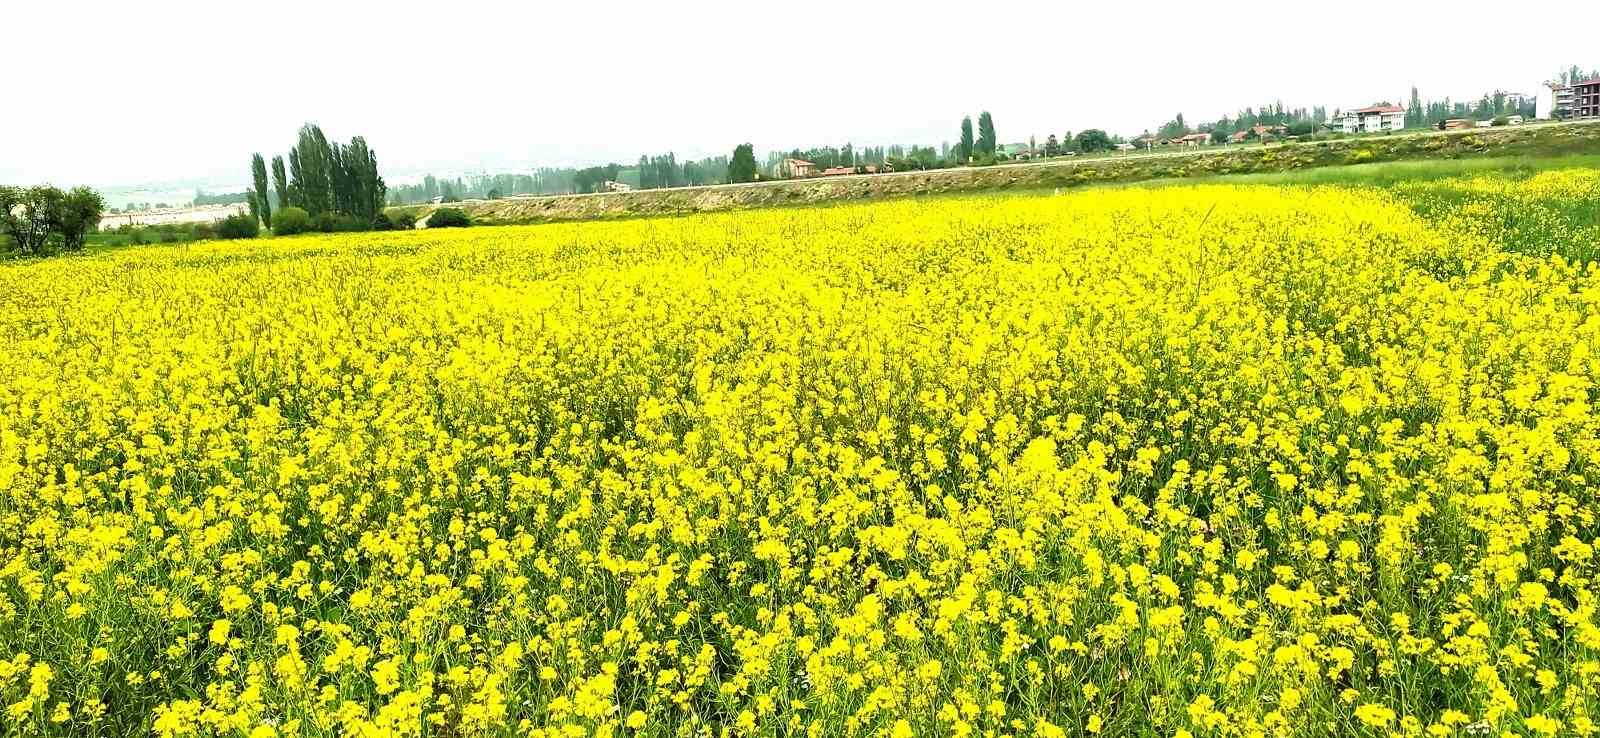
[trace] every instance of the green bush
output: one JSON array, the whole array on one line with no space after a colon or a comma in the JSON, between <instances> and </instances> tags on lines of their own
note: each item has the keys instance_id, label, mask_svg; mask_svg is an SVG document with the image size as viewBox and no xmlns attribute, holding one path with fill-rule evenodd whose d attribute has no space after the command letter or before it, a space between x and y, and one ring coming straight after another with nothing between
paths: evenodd
<instances>
[{"instance_id":1,"label":"green bush","mask_svg":"<svg viewBox=\"0 0 1600 738\"><path fill-rule=\"evenodd\" d=\"M393 214L380 212L374 219L372 230L380 231L401 230L408 230L414 228L415 216L404 212L398 212Z\"/></svg>"},{"instance_id":2,"label":"green bush","mask_svg":"<svg viewBox=\"0 0 1600 738\"><path fill-rule=\"evenodd\" d=\"M312 220L308 213L303 209L291 206L282 209L275 213L273 229L274 234L280 236L294 235L312 230Z\"/></svg>"},{"instance_id":3,"label":"green bush","mask_svg":"<svg viewBox=\"0 0 1600 738\"><path fill-rule=\"evenodd\" d=\"M434 211L427 219L427 228L456 227L467 227L472 225L470 217L462 210L457 208L441 208Z\"/></svg>"},{"instance_id":4,"label":"green bush","mask_svg":"<svg viewBox=\"0 0 1600 738\"><path fill-rule=\"evenodd\" d=\"M237 239L256 238L259 234L259 223L255 215L237 214L228 217L219 223L216 228L216 236L220 239Z\"/></svg>"},{"instance_id":5,"label":"green bush","mask_svg":"<svg viewBox=\"0 0 1600 738\"><path fill-rule=\"evenodd\" d=\"M330 212L325 212L320 214L313 219L313 229L325 233L360 231L370 230L371 225L356 217L351 215L338 214Z\"/></svg>"},{"instance_id":6,"label":"green bush","mask_svg":"<svg viewBox=\"0 0 1600 738\"><path fill-rule=\"evenodd\" d=\"M372 229L372 223L353 215L340 215L335 218L334 229L337 232L367 231Z\"/></svg>"}]
</instances>

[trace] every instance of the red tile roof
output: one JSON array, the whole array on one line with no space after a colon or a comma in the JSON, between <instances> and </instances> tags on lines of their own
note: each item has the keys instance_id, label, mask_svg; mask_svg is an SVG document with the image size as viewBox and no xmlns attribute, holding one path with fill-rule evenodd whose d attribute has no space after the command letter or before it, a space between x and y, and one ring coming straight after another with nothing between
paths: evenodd
<instances>
[{"instance_id":1,"label":"red tile roof","mask_svg":"<svg viewBox=\"0 0 1600 738\"><path fill-rule=\"evenodd\" d=\"M1405 112L1404 108L1396 105L1376 105L1356 110L1351 112L1357 114L1380 113L1401 113Z\"/></svg>"}]
</instances>

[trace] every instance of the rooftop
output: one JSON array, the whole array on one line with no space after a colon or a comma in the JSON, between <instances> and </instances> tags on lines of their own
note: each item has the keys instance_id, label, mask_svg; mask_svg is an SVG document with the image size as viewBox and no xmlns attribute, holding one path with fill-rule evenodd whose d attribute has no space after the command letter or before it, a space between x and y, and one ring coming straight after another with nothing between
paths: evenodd
<instances>
[{"instance_id":1,"label":"rooftop","mask_svg":"<svg viewBox=\"0 0 1600 738\"><path fill-rule=\"evenodd\" d=\"M1405 113L1405 108L1395 105L1375 105L1352 111L1351 112L1355 114L1386 113Z\"/></svg>"},{"instance_id":2,"label":"rooftop","mask_svg":"<svg viewBox=\"0 0 1600 738\"><path fill-rule=\"evenodd\" d=\"M1574 82L1569 86L1573 87L1586 86L1600 85L1600 77Z\"/></svg>"}]
</instances>

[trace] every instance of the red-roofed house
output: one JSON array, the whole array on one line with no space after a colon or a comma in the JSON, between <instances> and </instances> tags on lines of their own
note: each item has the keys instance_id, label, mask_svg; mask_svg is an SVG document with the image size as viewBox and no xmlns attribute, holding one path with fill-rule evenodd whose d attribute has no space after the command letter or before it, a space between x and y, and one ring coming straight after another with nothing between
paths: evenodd
<instances>
[{"instance_id":1,"label":"red-roofed house","mask_svg":"<svg viewBox=\"0 0 1600 738\"><path fill-rule=\"evenodd\" d=\"M1371 133L1405 129L1405 112L1403 107L1387 104L1380 104L1345 112L1340 121L1344 133Z\"/></svg>"},{"instance_id":2,"label":"red-roofed house","mask_svg":"<svg viewBox=\"0 0 1600 738\"><path fill-rule=\"evenodd\" d=\"M1570 86L1572 94L1572 100L1570 110L1570 116L1575 119L1592 118L1600 117L1600 78L1573 82Z\"/></svg>"},{"instance_id":3,"label":"red-roofed house","mask_svg":"<svg viewBox=\"0 0 1600 738\"><path fill-rule=\"evenodd\" d=\"M816 165L810 161L794 158L786 158L774 168L774 176L778 178L803 178L813 176L816 172Z\"/></svg>"}]
</instances>

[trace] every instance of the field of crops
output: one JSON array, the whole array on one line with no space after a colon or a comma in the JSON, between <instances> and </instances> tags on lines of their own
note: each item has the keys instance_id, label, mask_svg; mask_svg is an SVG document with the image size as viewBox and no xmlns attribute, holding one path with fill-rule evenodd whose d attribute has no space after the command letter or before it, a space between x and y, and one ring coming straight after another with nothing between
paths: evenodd
<instances>
[{"instance_id":1,"label":"field of crops","mask_svg":"<svg viewBox=\"0 0 1600 738\"><path fill-rule=\"evenodd\" d=\"M0 734L82 736L994 736L1592 736L1600 719L1600 406L1600 274L1584 264L1600 241L1600 169L1364 187L1193 186L931 199L618 222L334 236L131 249L0 268Z\"/></svg>"}]
</instances>

